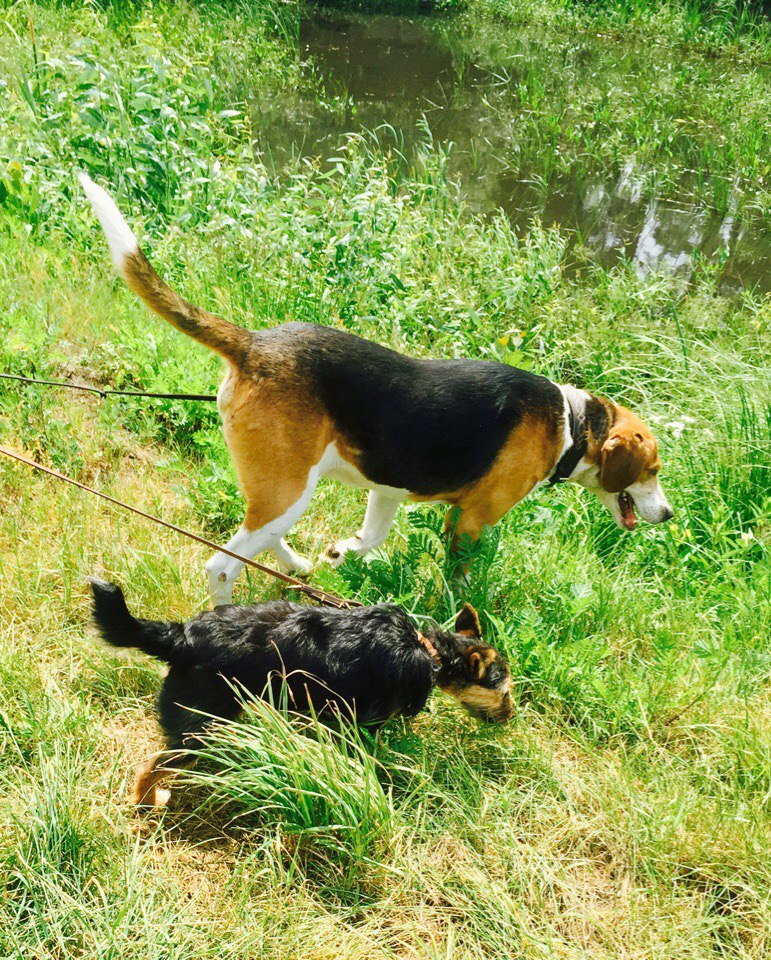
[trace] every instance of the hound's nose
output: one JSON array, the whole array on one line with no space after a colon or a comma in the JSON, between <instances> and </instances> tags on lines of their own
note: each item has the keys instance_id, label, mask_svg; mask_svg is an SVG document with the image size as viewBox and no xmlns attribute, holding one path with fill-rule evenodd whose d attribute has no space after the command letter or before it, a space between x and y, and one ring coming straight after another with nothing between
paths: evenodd
<instances>
[{"instance_id":1,"label":"hound's nose","mask_svg":"<svg viewBox=\"0 0 771 960\"><path fill-rule=\"evenodd\" d=\"M660 522L664 522L672 519L674 515L674 511L668 504L662 511L661 518Z\"/></svg>"}]
</instances>

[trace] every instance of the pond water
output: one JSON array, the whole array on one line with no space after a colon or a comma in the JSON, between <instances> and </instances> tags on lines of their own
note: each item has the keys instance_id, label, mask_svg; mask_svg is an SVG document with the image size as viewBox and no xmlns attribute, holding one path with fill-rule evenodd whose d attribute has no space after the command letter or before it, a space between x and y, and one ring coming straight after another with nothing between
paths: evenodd
<instances>
[{"instance_id":1,"label":"pond water","mask_svg":"<svg viewBox=\"0 0 771 960\"><path fill-rule=\"evenodd\" d=\"M426 136L426 123L435 143L451 144L449 170L470 209L484 215L500 209L522 230L537 215L545 225L557 224L571 236L575 261L585 257L606 267L626 256L642 271L664 268L687 277L694 268L695 256L724 261L723 289L751 287L764 292L771 290L768 272L771 239L764 223L742 216L730 192L724 213L718 213L696 196L697 174L680 172L674 185L670 171L667 191L658 190L656 171L637 171L629 161L612 170L595 159L555 166L553 140L547 140L544 151L520 149L521 102L510 94L522 82L537 90L539 79L563 67L554 61L561 51L543 45L522 30L499 25L481 42L443 18L348 14L311 8L299 29L302 57L319 73L335 107L297 97L259 107L260 148L280 168L294 155L332 157L350 131L377 130L380 141L397 146L409 158ZM570 82L588 84L596 74L623 88L633 85L655 55L657 69L669 69L665 57L683 58L679 53L640 51L625 45L585 37L571 56ZM528 115L530 145L542 136Z\"/></svg>"}]
</instances>

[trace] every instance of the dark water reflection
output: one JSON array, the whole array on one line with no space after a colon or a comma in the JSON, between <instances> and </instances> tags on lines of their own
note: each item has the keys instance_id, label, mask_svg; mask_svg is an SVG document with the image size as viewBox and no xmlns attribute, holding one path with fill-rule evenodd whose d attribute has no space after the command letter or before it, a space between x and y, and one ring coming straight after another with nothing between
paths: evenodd
<instances>
[{"instance_id":1,"label":"dark water reflection","mask_svg":"<svg viewBox=\"0 0 771 960\"><path fill-rule=\"evenodd\" d=\"M280 167L293 155L332 156L347 132L389 125L394 132L381 132L381 138L397 143L408 158L425 136L424 117L436 142L453 142L449 172L459 180L464 197L471 210L485 214L500 208L521 229L536 215L546 225L557 224L571 234L577 257L579 244L592 260L608 267L622 256L632 259L641 271L656 269L676 271L686 277L694 270L695 256L724 262L723 288L753 287L762 291L771 290L767 269L771 240L762 223L740 218L729 199L729 213L720 215L692 199L694 183L677 182L674 200L658 197L654 177L635 170L631 164L611 174L599 168L571 166L567 175L529 161L516 162L517 118L515 100L506 94L516 82L519 63L529 68L546 54L514 28L499 27L500 70L490 62L489 49L479 63L445 20L377 15L367 16L311 11L300 27L301 52L318 68L330 93L341 93L343 104L336 110L296 98L257 108L262 150ZM613 52L610 65L586 48L586 70L614 69L614 82L630 84L647 61L633 51Z\"/></svg>"}]
</instances>

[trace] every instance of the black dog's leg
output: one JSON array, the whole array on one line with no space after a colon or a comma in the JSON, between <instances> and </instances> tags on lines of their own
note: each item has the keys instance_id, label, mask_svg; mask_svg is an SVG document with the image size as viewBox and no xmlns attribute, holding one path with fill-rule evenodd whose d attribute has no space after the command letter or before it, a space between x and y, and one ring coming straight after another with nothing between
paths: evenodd
<instances>
[{"instance_id":1,"label":"black dog's leg","mask_svg":"<svg viewBox=\"0 0 771 960\"><path fill-rule=\"evenodd\" d=\"M194 764L195 759L187 752L202 745L200 737L215 718L228 720L239 717L241 706L232 689L221 676L213 676L210 670L194 667L171 667L160 692L157 705L160 722L166 737L166 749L140 767L133 794L135 805L147 807L165 806L169 798L169 790L158 787L162 780Z\"/></svg>"},{"instance_id":2,"label":"black dog's leg","mask_svg":"<svg viewBox=\"0 0 771 960\"><path fill-rule=\"evenodd\" d=\"M135 805L143 807L161 807L166 805L170 796L170 791L159 786L160 782L179 770L191 765L193 758L169 755L168 751L163 751L139 768L133 792L133 800Z\"/></svg>"}]
</instances>

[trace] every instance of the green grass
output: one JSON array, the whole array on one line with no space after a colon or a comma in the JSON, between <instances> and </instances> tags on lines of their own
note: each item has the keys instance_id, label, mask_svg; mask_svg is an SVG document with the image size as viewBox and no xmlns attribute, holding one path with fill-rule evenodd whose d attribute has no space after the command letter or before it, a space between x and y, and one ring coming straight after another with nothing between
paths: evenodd
<instances>
[{"instance_id":1,"label":"green grass","mask_svg":"<svg viewBox=\"0 0 771 960\"><path fill-rule=\"evenodd\" d=\"M707 0L547 0L541 3L530 0L483 0L480 5L470 4L472 10L481 10L506 21L556 23L562 28L591 31L602 30L616 36L644 38L658 44L673 44L696 47L712 56L752 59L767 64L771 56L771 25L761 3L748 0L722 0L718 3ZM448 7L456 6L449 0Z\"/></svg>"},{"instance_id":2,"label":"green grass","mask_svg":"<svg viewBox=\"0 0 771 960\"><path fill-rule=\"evenodd\" d=\"M769 297L721 294L718 265L704 263L690 281L571 262L565 235L537 224L517 237L503 216L479 220L465 212L447 175L447 151L427 143L412 167L373 137L350 137L330 167L301 163L277 177L255 160L245 97L327 96L296 55L297 8L164 1L153 5L10 4L0 20L0 85L8 107L0 113L0 370L163 390L214 391L220 362L148 313L113 276L97 226L73 183L73 167L84 166L114 189L159 269L189 298L257 328L293 318L341 326L418 356L501 357L628 402L651 424L661 443L664 482L678 514L671 524L626 534L579 488L544 489L516 508L480 545L466 597L485 611L485 633L509 653L518 695L517 717L503 729L479 727L440 694L414 723L393 722L376 742L311 730L259 704L244 723L220 728L206 747L209 759L161 817L136 818L127 798L133 768L159 745L150 705L161 671L144 658L106 651L90 633L85 575L96 573L119 580L142 615L187 618L203 607L205 550L3 459L0 463L0 957L328 958L760 958L771 955L768 894L771 884L769 673L771 669ZM173 522L223 538L240 522L243 507L211 405L96 399L4 383L0 390L0 440ZM716 55L726 82L705 84L699 114L736 131L749 115L767 144L768 95L741 58L759 58L762 27L741 20L743 7L539 5L542 46L569 59L576 27L619 31L597 42L614 46L662 23L661 44L689 43L688 70L711 78ZM416 615L448 620L463 598L448 580L439 508L403 508L385 548L368 561L317 569L313 582L372 601L395 598ZM325 482L291 540L313 557L361 522L363 495ZM764 194L766 172L748 162L751 142L704 134L719 172L742 170L748 197ZM636 100L616 140L619 159L655 147L665 106L642 117ZM531 143L550 143L562 102L552 89ZM276 597L278 586L253 576L238 583L239 599ZM485 48L491 28L480 22L477 49ZM482 13L472 5L464 30Z\"/></svg>"},{"instance_id":3,"label":"green grass","mask_svg":"<svg viewBox=\"0 0 771 960\"><path fill-rule=\"evenodd\" d=\"M496 80L487 98L484 135L493 140L499 162L517 178L528 176L543 189L553 188L567 175L581 184L615 175L627 197L635 193L688 200L724 214L729 210L742 216L766 215L769 208L768 146L771 135L767 106L768 69L735 62L728 70L725 60L705 58L700 51L661 42L644 42L628 29L616 38L598 37L594 20L591 31L576 28L572 36L528 18L514 34L514 43L495 25L479 25L476 14L469 17L470 35L459 47Z\"/></svg>"},{"instance_id":4,"label":"green grass","mask_svg":"<svg viewBox=\"0 0 771 960\"><path fill-rule=\"evenodd\" d=\"M260 831L278 832L307 870L320 862L325 870L334 869L333 880L326 876L324 883L336 889L347 887L350 881L358 889L362 864L379 866L377 858L394 834L395 813L378 777L380 770L357 729L329 730L314 718L292 717L286 710L246 695L247 722L220 724L213 728L196 755L200 765L183 776L187 781L203 787L202 811L215 811L219 818L231 812L236 826L254 820Z\"/></svg>"}]
</instances>

